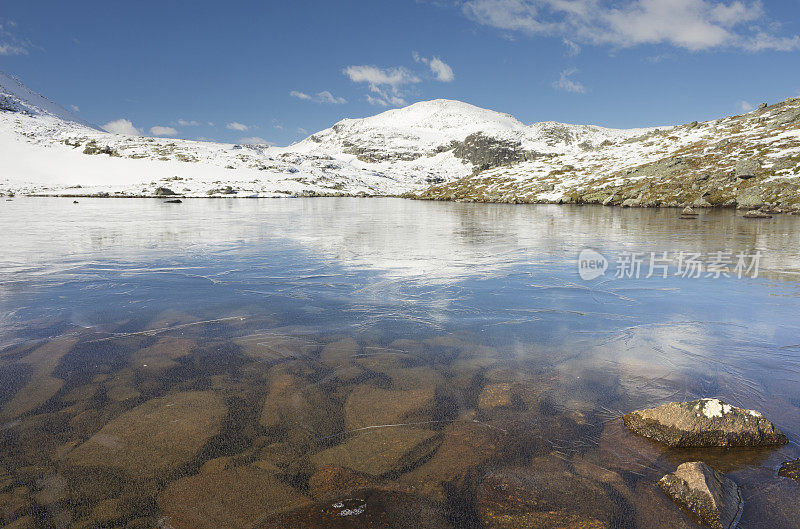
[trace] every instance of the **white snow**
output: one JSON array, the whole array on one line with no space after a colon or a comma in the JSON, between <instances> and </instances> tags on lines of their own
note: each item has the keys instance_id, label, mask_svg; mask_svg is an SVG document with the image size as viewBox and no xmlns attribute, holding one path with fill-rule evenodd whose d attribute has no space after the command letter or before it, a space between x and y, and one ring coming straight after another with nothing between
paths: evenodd
<instances>
[{"instance_id":1,"label":"white snow","mask_svg":"<svg viewBox=\"0 0 800 529\"><path fill-rule=\"evenodd\" d=\"M703 414L708 418L718 418L730 412L732 408L730 405L724 403L718 399L703 399L700 405L703 410Z\"/></svg>"},{"instance_id":2,"label":"white snow","mask_svg":"<svg viewBox=\"0 0 800 529\"><path fill-rule=\"evenodd\" d=\"M539 200L557 201L570 188L619 184L630 178L628 170L702 143L708 152L719 139L744 138L759 126L757 120L723 119L691 126L617 130L594 126L544 122L525 125L511 115L480 108L463 102L442 99L422 102L362 119L346 119L289 147L226 144L165 138L132 137L107 133L89 124L0 71L0 109L0 146L0 191L28 194L70 194L151 195L157 187L167 187L184 196L206 196L229 185L236 192L232 196L290 196L303 193L393 195L422 190L434 183L449 182L472 175L474 166L454 156L452 145L475 133L519 144L522 149L545 155L535 159L482 172L479 177L488 181L487 190L496 182L511 181ZM772 133L768 159L798 153L796 131ZM84 154L95 148L104 149L106 153ZM788 172L772 178L792 177Z\"/></svg>"}]
</instances>

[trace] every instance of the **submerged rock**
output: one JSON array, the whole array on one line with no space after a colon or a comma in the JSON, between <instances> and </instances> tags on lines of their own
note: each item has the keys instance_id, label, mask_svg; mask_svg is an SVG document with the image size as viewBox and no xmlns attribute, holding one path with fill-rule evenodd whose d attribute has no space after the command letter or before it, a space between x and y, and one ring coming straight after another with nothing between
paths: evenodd
<instances>
[{"instance_id":1,"label":"submerged rock","mask_svg":"<svg viewBox=\"0 0 800 529\"><path fill-rule=\"evenodd\" d=\"M685 219L693 219L698 217L698 213L695 212L692 208L687 206L682 211L680 218Z\"/></svg>"},{"instance_id":2,"label":"submerged rock","mask_svg":"<svg viewBox=\"0 0 800 529\"><path fill-rule=\"evenodd\" d=\"M617 506L606 487L575 473L567 462L552 456L535 458L528 467L498 469L488 474L478 486L477 495L477 513L485 529L510 529L529 528L562 529L570 528L599 529L611 528L617 513Z\"/></svg>"},{"instance_id":3,"label":"submerged rock","mask_svg":"<svg viewBox=\"0 0 800 529\"><path fill-rule=\"evenodd\" d=\"M150 400L117 417L90 438L67 455L65 459L67 464L80 467L102 467L122 470L132 477L139 479L151 478L190 462L210 438L219 433L227 410L222 397L210 391L188 391Z\"/></svg>"},{"instance_id":4,"label":"submerged rock","mask_svg":"<svg viewBox=\"0 0 800 529\"><path fill-rule=\"evenodd\" d=\"M171 529L239 529L245 527L252 527L260 520L273 513L310 503L310 499L278 479L271 472L248 466L213 472L205 472L178 480L170 484L158 497L158 505L164 520Z\"/></svg>"},{"instance_id":5,"label":"submerged rock","mask_svg":"<svg viewBox=\"0 0 800 529\"><path fill-rule=\"evenodd\" d=\"M281 372L273 377L269 393L263 407L259 423L266 428L284 428L290 440L294 442L302 442L332 436L343 430L340 409L322 390L289 373Z\"/></svg>"},{"instance_id":6,"label":"submerged rock","mask_svg":"<svg viewBox=\"0 0 800 529\"><path fill-rule=\"evenodd\" d=\"M676 471L663 477L659 482L661 489L676 503L697 517L713 529L728 529L732 527L741 509L742 502L738 487L732 480L717 472L702 462L688 462L680 465Z\"/></svg>"},{"instance_id":7,"label":"submerged rock","mask_svg":"<svg viewBox=\"0 0 800 529\"><path fill-rule=\"evenodd\" d=\"M675 504L664 493L657 484L646 480L640 480L635 487L631 501L634 509L633 513L635 526L638 529L666 528L673 529L698 529L702 526L694 520L690 514L681 509L675 508Z\"/></svg>"},{"instance_id":8,"label":"submerged rock","mask_svg":"<svg viewBox=\"0 0 800 529\"><path fill-rule=\"evenodd\" d=\"M405 529L450 529L454 527L449 523L445 514L438 505L408 493L382 490L367 489L353 492L348 496L315 504L272 516L255 526L258 529L288 529L292 528L315 529L367 529L382 528Z\"/></svg>"},{"instance_id":9,"label":"submerged rock","mask_svg":"<svg viewBox=\"0 0 800 529\"><path fill-rule=\"evenodd\" d=\"M741 409L727 404L717 399L701 399L689 402L673 402L654 408L631 412L623 416L624 423L633 432L673 447L748 446L770 446L788 443L786 436L757 411Z\"/></svg>"},{"instance_id":10,"label":"submerged rock","mask_svg":"<svg viewBox=\"0 0 800 529\"><path fill-rule=\"evenodd\" d=\"M438 433L434 431L405 427L385 428L361 431L343 443L310 456L311 461L316 467L331 466L338 466L347 468L373 476L379 476L401 472L414 466L426 458L439 446L441 439Z\"/></svg>"},{"instance_id":11,"label":"submerged rock","mask_svg":"<svg viewBox=\"0 0 800 529\"><path fill-rule=\"evenodd\" d=\"M783 463L779 471L779 476L793 479L800 482L800 459Z\"/></svg>"},{"instance_id":12,"label":"submerged rock","mask_svg":"<svg viewBox=\"0 0 800 529\"><path fill-rule=\"evenodd\" d=\"M483 410L490 410L496 408L510 408L515 406L515 397L512 384L507 382L490 384L483 388L478 397L478 409Z\"/></svg>"},{"instance_id":13,"label":"submerged rock","mask_svg":"<svg viewBox=\"0 0 800 529\"><path fill-rule=\"evenodd\" d=\"M346 468L335 466L324 466L310 476L308 483L308 492L311 497L317 500L323 500L337 497L357 489L376 488L380 487L380 482L375 477Z\"/></svg>"},{"instance_id":14,"label":"submerged rock","mask_svg":"<svg viewBox=\"0 0 800 529\"><path fill-rule=\"evenodd\" d=\"M442 432L443 440L441 445L430 460L401 477L400 481L418 492L436 501L446 501L448 489L466 490L482 474L482 468L494 460L500 459L506 446L508 434L503 430L486 423L459 420L451 424Z\"/></svg>"},{"instance_id":15,"label":"submerged rock","mask_svg":"<svg viewBox=\"0 0 800 529\"><path fill-rule=\"evenodd\" d=\"M0 419L6 420L19 417L41 406L53 397L64 385L63 379L52 376L62 358L79 342L77 338L70 336L55 339L37 348L19 360L20 364L30 366L32 373L28 383L20 389L17 393L0 411Z\"/></svg>"},{"instance_id":16,"label":"submerged rock","mask_svg":"<svg viewBox=\"0 0 800 529\"><path fill-rule=\"evenodd\" d=\"M773 216L769 214L762 211L756 210L751 210L744 214L742 218L755 219L769 219Z\"/></svg>"},{"instance_id":17,"label":"submerged rock","mask_svg":"<svg viewBox=\"0 0 800 529\"><path fill-rule=\"evenodd\" d=\"M154 345L138 350L131 355L131 366L135 368L139 368L150 371L161 371L179 365L177 360L188 355L191 349L196 343L192 340L175 337L165 337L158 340Z\"/></svg>"},{"instance_id":18,"label":"submerged rock","mask_svg":"<svg viewBox=\"0 0 800 529\"><path fill-rule=\"evenodd\" d=\"M421 422L430 421L435 405L435 387L431 385L419 389L399 390L387 390L369 385L359 385L351 392L345 404L345 422L348 429L355 429L373 426L411 422Z\"/></svg>"}]
</instances>

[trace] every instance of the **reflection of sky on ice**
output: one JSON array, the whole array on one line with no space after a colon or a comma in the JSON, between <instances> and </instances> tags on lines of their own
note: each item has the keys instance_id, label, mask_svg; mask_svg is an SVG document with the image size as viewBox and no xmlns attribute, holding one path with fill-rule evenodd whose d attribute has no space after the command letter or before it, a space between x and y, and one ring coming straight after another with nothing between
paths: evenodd
<instances>
[{"instance_id":1,"label":"reflection of sky on ice","mask_svg":"<svg viewBox=\"0 0 800 529\"><path fill-rule=\"evenodd\" d=\"M203 321L235 315L289 329L360 333L376 328L399 335L470 331L478 340L517 358L546 363L571 377L611 377L602 383L620 395L594 395L594 399L628 407L711 394L745 406L771 410L778 424L797 434L800 339L798 283L794 282L800 266L800 217L779 216L769 222L747 221L730 211L706 212L696 221L678 220L676 211L628 210L594 207L485 205L405 201L393 199L193 200L176 205L150 200L16 199L1 211L5 252L0 257L0 328L4 345L25 337L27 321L62 321L103 331L125 323L132 328L169 308L184 311ZM614 260L626 252L762 252L761 279L614 279ZM579 278L575 264L579 250L594 247L613 263L605 277L586 282Z\"/></svg>"}]
</instances>

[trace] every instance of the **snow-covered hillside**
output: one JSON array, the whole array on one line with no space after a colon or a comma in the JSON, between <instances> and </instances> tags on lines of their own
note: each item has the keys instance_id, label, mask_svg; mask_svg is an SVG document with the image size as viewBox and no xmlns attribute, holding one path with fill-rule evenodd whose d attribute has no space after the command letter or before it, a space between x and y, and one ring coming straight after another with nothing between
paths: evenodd
<instances>
[{"instance_id":1,"label":"snow-covered hillside","mask_svg":"<svg viewBox=\"0 0 800 529\"><path fill-rule=\"evenodd\" d=\"M423 102L363 119L347 119L290 147L270 147L116 135L99 130L3 74L0 78L0 101L4 102L0 114L0 191L30 194L107 194L122 196L152 196L160 186L186 196L281 196L305 194L353 194L390 195L423 190L435 183L449 182L470 175L478 168L503 163L511 152L516 159L529 159L548 154L573 151L642 134L642 130L619 131L594 127L542 123L526 126L509 115L483 109L457 101L440 100Z\"/></svg>"},{"instance_id":2,"label":"snow-covered hillside","mask_svg":"<svg viewBox=\"0 0 800 529\"><path fill-rule=\"evenodd\" d=\"M672 127L620 130L592 126L542 122L526 126L512 116L452 100L426 101L361 119L346 119L288 148L114 135L96 128L0 72L0 192L32 194L138 196L152 196L168 192L188 196L398 195L434 199L521 202L567 202L616 204L632 206L725 205L800 205L800 99L791 99L744 115Z\"/></svg>"},{"instance_id":3,"label":"snow-covered hillside","mask_svg":"<svg viewBox=\"0 0 800 529\"><path fill-rule=\"evenodd\" d=\"M647 131L640 135L619 141L606 141L584 149L564 150L557 155L493 167L454 181L442 183L414 195L418 198L467 201L589 203L635 207L706 207L719 206L724 207L800 209L800 98L791 98L772 105L764 104L750 113L715 120Z\"/></svg>"}]
</instances>

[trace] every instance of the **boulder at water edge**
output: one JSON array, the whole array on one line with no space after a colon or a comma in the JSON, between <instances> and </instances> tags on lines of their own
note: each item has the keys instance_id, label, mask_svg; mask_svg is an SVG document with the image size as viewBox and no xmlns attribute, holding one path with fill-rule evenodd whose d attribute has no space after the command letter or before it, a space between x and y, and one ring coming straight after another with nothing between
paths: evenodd
<instances>
[{"instance_id":1,"label":"boulder at water edge","mask_svg":"<svg viewBox=\"0 0 800 529\"><path fill-rule=\"evenodd\" d=\"M680 465L675 472L665 476L658 482L661 489L677 504L698 518L705 524L713 529L728 529L732 527L741 509L741 499L737 485L733 481L711 468L703 462L688 462Z\"/></svg>"},{"instance_id":2,"label":"boulder at water edge","mask_svg":"<svg viewBox=\"0 0 800 529\"><path fill-rule=\"evenodd\" d=\"M673 402L654 408L631 412L623 416L624 423L633 432L660 442L672 447L751 446L770 446L788 443L786 436L757 411L741 409L727 404L717 399L701 399L689 402Z\"/></svg>"}]
</instances>

